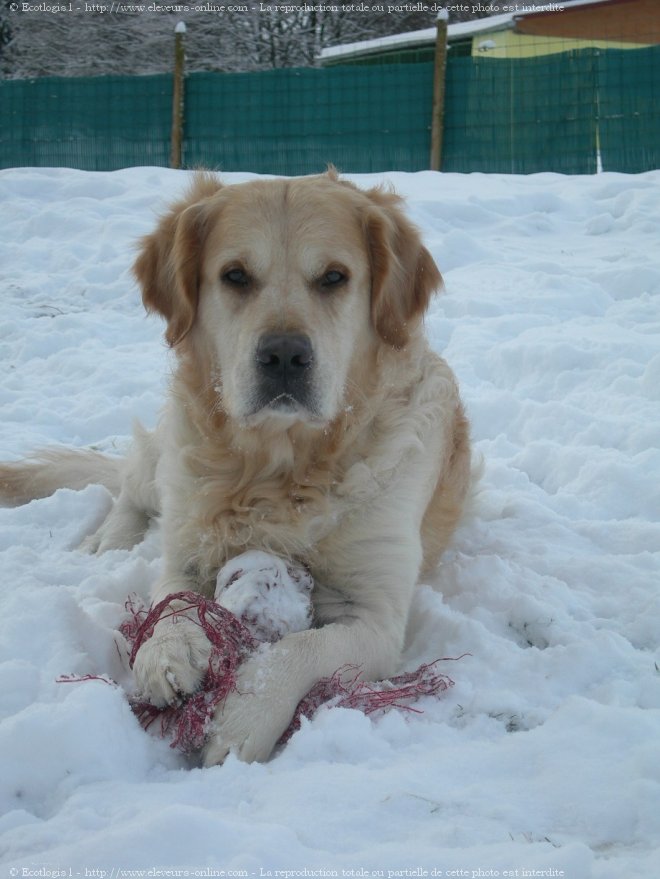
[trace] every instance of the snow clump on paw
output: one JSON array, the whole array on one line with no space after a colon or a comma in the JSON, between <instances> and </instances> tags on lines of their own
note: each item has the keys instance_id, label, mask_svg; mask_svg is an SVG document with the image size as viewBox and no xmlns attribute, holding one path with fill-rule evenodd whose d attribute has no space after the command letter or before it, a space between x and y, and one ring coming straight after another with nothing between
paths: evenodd
<instances>
[{"instance_id":1,"label":"snow clump on paw","mask_svg":"<svg viewBox=\"0 0 660 879\"><path fill-rule=\"evenodd\" d=\"M215 600L241 620L257 640L272 642L278 640L288 633L302 631L310 627L312 620L311 592L313 587L313 579L304 567L265 552L253 550L242 554L229 561L218 573L215 596Z\"/></svg>"}]
</instances>

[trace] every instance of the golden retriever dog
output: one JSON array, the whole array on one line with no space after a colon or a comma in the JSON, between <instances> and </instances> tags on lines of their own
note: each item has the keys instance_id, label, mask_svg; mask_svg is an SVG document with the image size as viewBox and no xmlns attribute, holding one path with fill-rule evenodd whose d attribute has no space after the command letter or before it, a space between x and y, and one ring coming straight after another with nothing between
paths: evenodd
<instances>
[{"instance_id":1,"label":"golden retriever dog","mask_svg":"<svg viewBox=\"0 0 660 879\"><path fill-rule=\"evenodd\" d=\"M224 185L212 175L198 175L186 196L170 208L153 233L144 238L134 268L146 309L162 315L177 364L160 424L152 434L138 427L127 459L119 460L90 451L48 451L30 460L0 465L0 500L20 504L64 486L75 488L99 481L117 495L106 521L84 544L90 552L132 547L143 536L149 517L160 516L164 555L162 575L152 601L186 589L213 596L218 569L229 559L249 549L260 549L305 565L314 577L314 626L261 649L240 666L237 687L217 710L203 761L208 765L222 762L230 751L246 761L267 759L300 700L317 681L346 665L358 666L365 680L389 677L397 669L414 587L421 573L434 568L461 515L469 482L470 458L468 428L452 371L425 341L423 315L442 278L396 195L379 187L364 192L331 171L323 176ZM137 655L134 670L139 689L160 707L200 687L211 647L198 624L185 618L163 618Z\"/></svg>"}]
</instances>

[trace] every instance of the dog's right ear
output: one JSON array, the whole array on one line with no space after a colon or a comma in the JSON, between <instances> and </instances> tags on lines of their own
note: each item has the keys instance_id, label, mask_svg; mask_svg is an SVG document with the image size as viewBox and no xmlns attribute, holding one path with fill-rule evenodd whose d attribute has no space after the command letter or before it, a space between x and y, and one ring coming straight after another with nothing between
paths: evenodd
<instances>
[{"instance_id":1,"label":"dog's right ear","mask_svg":"<svg viewBox=\"0 0 660 879\"><path fill-rule=\"evenodd\" d=\"M209 174L201 174L196 177L190 190L182 200L174 204L161 220L154 232L144 237L140 243L140 253L133 267L133 272L141 287L143 302L147 311L158 313L168 321L165 336L169 346L176 346L187 334L193 325L197 311L200 280L201 256L213 212L213 199L223 187L216 177Z\"/></svg>"}]
</instances>

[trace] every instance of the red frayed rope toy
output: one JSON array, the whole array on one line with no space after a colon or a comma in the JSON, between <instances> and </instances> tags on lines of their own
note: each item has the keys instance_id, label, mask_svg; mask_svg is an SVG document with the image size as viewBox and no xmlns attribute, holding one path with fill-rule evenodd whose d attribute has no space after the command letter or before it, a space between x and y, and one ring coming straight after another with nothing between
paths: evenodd
<instances>
[{"instance_id":1,"label":"red frayed rope toy","mask_svg":"<svg viewBox=\"0 0 660 879\"><path fill-rule=\"evenodd\" d=\"M129 664L132 669L138 650L153 633L157 622L169 616L184 615L202 628L212 646L207 670L200 690L189 697L181 704L174 704L161 709L139 698L130 699L131 707L145 730L158 720L162 737L172 735L172 746L188 753L201 749L205 742L207 727L218 705L235 686L235 672L241 660L259 644L248 629L234 614L214 601L192 592L181 592L169 596L148 611L136 608L132 599L127 600L126 607L132 617L119 628L131 650ZM184 607L171 608L172 602L185 603Z\"/></svg>"},{"instance_id":2,"label":"red frayed rope toy","mask_svg":"<svg viewBox=\"0 0 660 879\"><path fill-rule=\"evenodd\" d=\"M130 668L142 644L152 636L156 625L162 619L184 615L202 628L212 646L208 666L201 689L179 703L161 709L136 696L128 701L145 731L157 723L160 736L171 738L171 746L188 754L201 750L206 740L208 727L217 707L235 687L237 667L263 641L275 641L288 632L309 628L311 621L311 590L314 584L307 571L268 554L254 551L239 556L223 568L218 576L217 601L189 591L173 594L149 609L141 606L139 599L129 598L125 605L129 616L119 628L130 651ZM338 669L331 677L320 680L299 703L290 724L278 742L285 744L300 727L303 718L310 719L321 706L353 708L368 714L393 708L419 712L409 704L424 696L438 695L454 685L452 679L436 670L437 660L413 671L379 682L362 682L358 668L346 667ZM61 676L60 682L95 679L93 675ZM106 677L96 678L111 683Z\"/></svg>"}]
</instances>

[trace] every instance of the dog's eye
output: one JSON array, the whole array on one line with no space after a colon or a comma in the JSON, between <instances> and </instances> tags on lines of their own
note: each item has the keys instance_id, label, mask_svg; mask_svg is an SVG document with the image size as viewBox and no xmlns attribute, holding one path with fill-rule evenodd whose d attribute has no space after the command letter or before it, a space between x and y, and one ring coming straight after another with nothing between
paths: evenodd
<instances>
[{"instance_id":1,"label":"dog's eye","mask_svg":"<svg viewBox=\"0 0 660 879\"><path fill-rule=\"evenodd\" d=\"M328 271L321 277L320 282L322 288L331 288L342 284L347 281L347 276L339 270L332 269Z\"/></svg>"},{"instance_id":2,"label":"dog's eye","mask_svg":"<svg viewBox=\"0 0 660 879\"><path fill-rule=\"evenodd\" d=\"M243 288L248 286L249 278L247 274L243 269L238 268L234 268L225 272L222 276L222 280L231 286Z\"/></svg>"}]
</instances>

